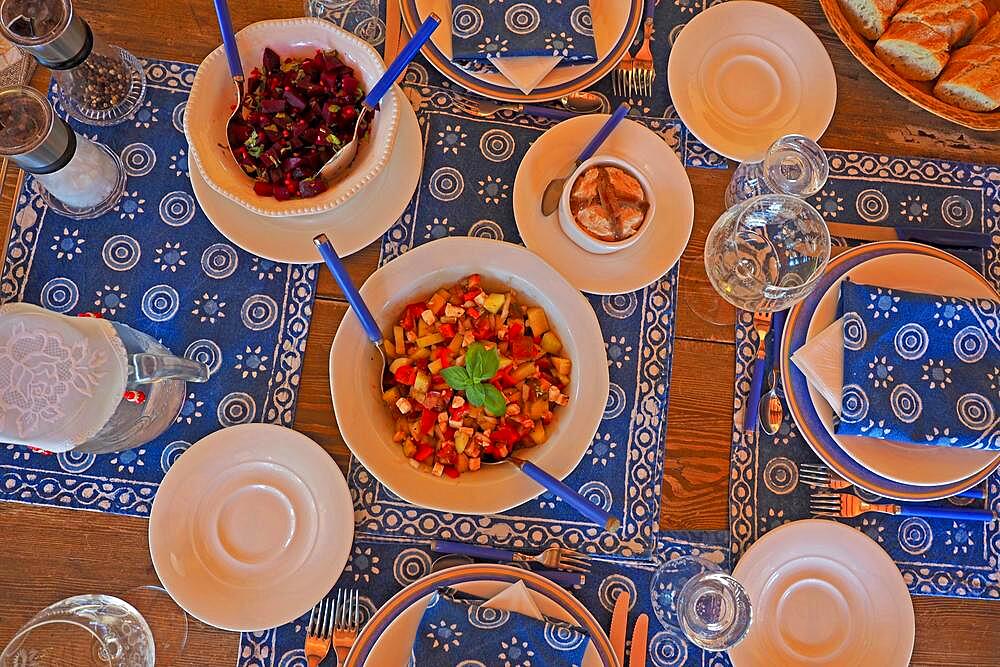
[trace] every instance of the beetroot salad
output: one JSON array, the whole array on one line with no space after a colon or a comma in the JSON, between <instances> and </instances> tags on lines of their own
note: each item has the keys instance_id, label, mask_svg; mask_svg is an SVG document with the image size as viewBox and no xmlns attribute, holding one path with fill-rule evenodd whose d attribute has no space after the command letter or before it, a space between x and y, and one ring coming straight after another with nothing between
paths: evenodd
<instances>
[{"instance_id":1,"label":"beetroot salad","mask_svg":"<svg viewBox=\"0 0 1000 667\"><path fill-rule=\"evenodd\" d=\"M247 79L243 113L244 124L233 125L228 140L240 165L247 175L255 179L254 190L258 195L273 197L278 200L314 197L327 189L326 183L318 174L321 167L352 139L364 96L362 86L353 69L341 60L336 51L317 51L313 57L282 60L272 49L264 48L262 68L254 68ZM368 128L363 126L358 136L363 136Z\"/></svg>"}]
</instances>

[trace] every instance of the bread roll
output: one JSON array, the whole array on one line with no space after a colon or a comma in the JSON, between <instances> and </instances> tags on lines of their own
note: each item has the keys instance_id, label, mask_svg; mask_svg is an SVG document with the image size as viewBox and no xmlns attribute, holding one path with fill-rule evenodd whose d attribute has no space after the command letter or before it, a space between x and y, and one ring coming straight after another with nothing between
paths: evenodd
<instances>
[{"instance_id":1,"label":"bread roll","mask_svg":"<svg viewBox=\"0 0 1000 667\"><path fill-rule=\"evenodd\" d=\"M1000 14L994 14L989 20L984 27L975 34L970 44L1000 46Z\"/></svg>"},{"instance_id":2,"label":"bread roll","mask_svg":"<svg viewBox=\"0 0 1000 667\"><path fill-rule=\"evenodd\" d=\"M993 45L973 43L955 51L934 88L935 96L948 103L969 111L988 112L1000 108L1000 45Z\"/></svg>"},{"instance_id":3,"label":"bread roll","mask_svg":"<svg viewBox=\"0 0 1000 667\"><path fill-rule=\"evenodd\" d=\"M848 21L857 32L867 39L876 41L884 33L889 24L891 18L898 8L902 0L840 0L841 7Z\"/></svg>"}]
</instances>

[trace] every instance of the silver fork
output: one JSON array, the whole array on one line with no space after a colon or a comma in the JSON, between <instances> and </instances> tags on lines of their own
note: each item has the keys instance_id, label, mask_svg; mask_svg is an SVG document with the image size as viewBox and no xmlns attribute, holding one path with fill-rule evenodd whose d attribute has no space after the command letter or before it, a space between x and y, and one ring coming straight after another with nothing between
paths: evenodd
<instances>
[{"instance_id":1,"label":"silver fork","mask_svg":"<svg viewBox=\"0 0 1000 667\"><path fill-rule=\"evenodd\" d=\"M574 572L590 572L589 556L583 553L557 545L553 545L536 555L527 554L514 551L485 546L438 540L432 540L429 547L434 553L457 554L479 559L523 563L538 563L547 569L556 569Z\"/></svg>"},{"instance_id":2,"label":"silver fork","mask_svg":"<svg viewBox=\"0 0 1000 667\"><path fill-rule=\"evenodd\" d=\"M829 489L835 491L847 490L856 485L834 473L823 464L800 464L798 470L799 480L812 487ZM985 490L981 487L974 487L954 495L957 497L981 500L985 499Z\"/></svg>"},{"instance_id":3,"label":"silver fork","mask_svg":"<svg viewBox=\"0 0 1000 667\"><path fill-rule=\"evenodd\" d=\"M338 590L333 637L333 645L338 658L338 664L343 665L360 631L361 621L359 598L359 590Z\"/></svg>"},{"instance_id":4,"label":"silver fork","mask_svg":"<svg viewBox=\"0 0 1000 667\"><path fill-rule=\"evenodd\" d=\"M317 667L328 654L331 644L334 614L331 600L325 599L317 603L310 614L304 646L304 651L307 658L308 667Z\"/></svg>"},{"instance_id":5,"label":"silver fork","mask_svg":"<svg viewBox=\"0 0 1000 667\"><path fill-rule=\"evenodd\" d=\"M651 43L654 27L654 20L653 15L655 8L655 0L647 0L644 24L643 29L644 33L643 42L632 63L631 70L631 80L634 84L634 88L630 86L630 95L636 94L646 96L652 96L652 85L656 74L653 62Z\"/></svg>"},{"instance_id":6,"label":"silver fork","mask_svg":"<svg viewBox=\"0 0 1000 667\"><path fill-rule=\"evenodd\" d=\"M485 100L476 100L462 96L454 96L454 104L461 110L470 115L484 118L488 118L501 111L511 111L519 114L524 109L524 105L515 103L503 104Z\"/></svg>"}]
</instances>

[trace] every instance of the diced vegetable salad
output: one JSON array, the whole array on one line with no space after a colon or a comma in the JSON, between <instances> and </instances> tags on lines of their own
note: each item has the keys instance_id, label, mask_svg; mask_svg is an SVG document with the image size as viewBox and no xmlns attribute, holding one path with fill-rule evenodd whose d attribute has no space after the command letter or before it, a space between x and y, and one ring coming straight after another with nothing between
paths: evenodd
<instances>
[{"instance_id":1,"label":"diced vegetable salad","mask_svg":"<svg viewBox=\"0 0 1000 667\"><path fill-rule=\"evenodd\" d=\"M557 409L568 402L567 392L572 366L543 309L519 304L513 291L489 291L476 273L450 287L439 289L426 300L407 305L384 344L391 361L388 371L390 376L383 398L397 420L394 438L413 467L454 478L465 472L478 470L483 462L502 460L517 450L544 444Z\"/></svg>"},{"instance_id":2,"label":"diced vegetable salad","mask_svg":"<svg viewBox=\"0 0 1000 667\"><path fill-rule=\"evenodd\" d=\"M327 189L327 184L318 174L319 169L353 137L364 94L361 84L353 69L342 61L336 51L317 50L313 57L282 60L272 49L264 48L261 68L254 68L247 79L242 117L244 121L230 128L228 140L242 169L255 180L254 192L280 200L314 197ZM363 136L366 126L358 135Z\"/></svg>"}]
</instances>

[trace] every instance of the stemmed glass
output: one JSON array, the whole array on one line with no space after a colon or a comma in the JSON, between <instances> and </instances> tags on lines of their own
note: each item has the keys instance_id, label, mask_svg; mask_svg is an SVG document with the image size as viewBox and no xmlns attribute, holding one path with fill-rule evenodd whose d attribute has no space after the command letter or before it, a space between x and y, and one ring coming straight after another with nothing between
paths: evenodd
<instances>
[{"instance_id":1,"label":"stemmed glass","mask_svg":"<svg viewBox=\"0 0 1000 667\"><path fill-rule=\"evenodd\" d=\"M734 646L744 638L749 630L752 618L752 607L748 596L742 585L713 563L695 556L686 556L666 561L655 571L650 590L654 614L665 628L678 627L692 643L710 651L722 651Z\"/></svg>"},{"instance_id":2,"label":"stemmed glass","mask_svg":"<svg viewBox=\"0 0 1000 667\"><path fill-rule=\"evenodd\" d=\"M787 194L805 199L819 191L827 181L829 174L829 164L825 153L817 143L805 136L792 134L780 137L769 148L762 161L739 163L725 193L725 204L728 209L743 201L764 194Z\"/></svg>"}]
</instances>

